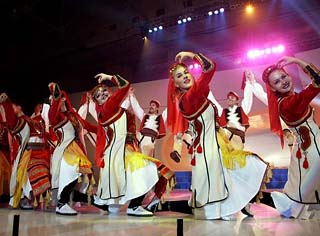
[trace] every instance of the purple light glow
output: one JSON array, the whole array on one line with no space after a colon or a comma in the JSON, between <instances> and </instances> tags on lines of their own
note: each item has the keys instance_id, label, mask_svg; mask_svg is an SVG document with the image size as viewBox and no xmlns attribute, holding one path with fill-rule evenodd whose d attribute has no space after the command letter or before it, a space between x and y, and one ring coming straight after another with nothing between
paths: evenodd
<instances>
[{"instance_id":1,"label":"purple light glow","mask_svg":"<svg viewBox=\"0 0 320 236\"><path fill-rule=\"evenodd\" d=\"M247 57L250 59L256 59L264 57L266 57L271 54L280 54L284 52L285 50L285 49L284 45L280 44L279 45L271 47L271 48L257 49L250 49L247 53Z\"/></svg>"}]
</instances>

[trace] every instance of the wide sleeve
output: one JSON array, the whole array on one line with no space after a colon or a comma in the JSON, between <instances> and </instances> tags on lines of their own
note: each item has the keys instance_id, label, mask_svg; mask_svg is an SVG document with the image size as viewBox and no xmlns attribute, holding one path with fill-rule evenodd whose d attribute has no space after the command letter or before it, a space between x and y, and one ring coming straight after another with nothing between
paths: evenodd
<instances>
[{"instance_id":1,"label":"wide sleeve","mask_svg":"<svg viewBox=\"0 0 320 236\"><path fill-rule=\"evenodd\" d=\"M255 97L256 97L267 106L268 106L268 103L267 94L264 90L261 84L255 81L254 82L252 86L253 90L253 93Z\"/></svg>"},{"instance_id":2,"label":"wide sleeve","mask_svg":"<svg viewBox=\"0 0 320 236\"><path fill-rule=\"evenodd\" d=\"M144 114L145 114L143 109L141 107L137 99L136 100L136 96L132 94L129 95L131 106L132 108L134 113L139 120L142 121Z\"/></svg>"},{"instance_id":3,"label":"wide sleeve","mask_svg":"<svg viewBox=\"0 0 320 236\"><path fill-rule=\"evenodd\" d=\"M247 82L244 89L244 96L241 103L241 106L245 114L247 114L251 111L253 99L253 91L252 86L251 84Z\"/></svg>"}]
</instances>

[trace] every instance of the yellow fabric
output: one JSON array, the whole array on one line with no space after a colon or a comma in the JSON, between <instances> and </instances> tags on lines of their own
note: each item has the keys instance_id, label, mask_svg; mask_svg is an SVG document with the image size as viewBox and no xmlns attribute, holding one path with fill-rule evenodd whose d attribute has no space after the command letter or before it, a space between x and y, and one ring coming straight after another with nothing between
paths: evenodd
<instances>
[{"instance_id":1,"label":"yellow fabric","mask_svg":"<svg viewBox=\"0 0 320 236\"><path fill-rule=\"evenodd\" d=\"M25 150L23 154L18 166L16 181L17 181L16 187L13 198L13 208L17 208L19 205L22 193L23 187L26 183L27 179L27 168L30 158L32 150Z\"/></svg>"},{"instance_id":2,"label":"yellow fabric","mask_svg":"<svg viewBox=\"0 0 320 236\"><path fill-rule=\"evenodd\" d=\"M218 129L220 130L217 133L217 139L222 153L223 165L228 169L234 169L244 167L246 164L246 158L247 156L252 154L251 152L242 150L243 149L236 149L229 140L222 129Z\"/></svg>"},{"instance_id":3,"label":"yellow fabric","mask_svg":"<svg viewBox=\"0 0 320 236\"><path fill-rule=\"evenodd\" d=\"M7 159L5 155L0 150L0 196L4 194L10 195L9 194L9 187L11 172L11 168L10 164Z\"/></svg>"},{"instance_id":4,"label":"yellow fabric","mask_svg":"<svg viewBox=\"0 0 320 236\"><path fill-rule=\"evenodd\" d=\"M64 156L63 157L66 162L70 165L74 166L75 165L79 165L79 169L82 174L82 170L87 169L86 174L87 173L88 173L87 171L92 169L92 164L88 158L84 153L77 143L74 141L72 141L68 146L64 152ZM90 174L92 172L90 171L89 171Z\"/></svg>"},{"instance_id":5,"label":"yellow fabric","mask_svg":"<svg viewBox=\"0 0 320 236\"><path fill-rule=\"evenodd\" d=\"M148 164L146 158L147 156L139 152L132 151L130 150L126 150L125 159L125 167L126 169L130 168L131 173L132 172L136 170L144 167Z\"/></svg>"}]
</instances>

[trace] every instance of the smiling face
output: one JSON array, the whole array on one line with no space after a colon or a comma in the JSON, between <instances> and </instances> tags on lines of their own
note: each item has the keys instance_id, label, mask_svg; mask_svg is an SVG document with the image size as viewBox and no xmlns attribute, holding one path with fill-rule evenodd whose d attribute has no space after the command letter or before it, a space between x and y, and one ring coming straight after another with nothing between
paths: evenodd
<instances>
[{"instance_id":1,"label":"smiling face","mask_svg":"<svg viewBox=\"0 0 320 236\"><path fill-rule=\"evenodd\" d=\"M99 105L101 105L105 103L108 99L110 95L110 94L107 88L101 87L99 87L94 94L94 98Z\"/></svg>"},{"instance_id":2,"label":"smiling face","mask_svg":"<svg viewBox=\"0 0 320 236\"><path fill-rule=\"evenodd\" d=\"M149 110L149 114L157 114L158 112L158 105L154 102L150 102Z\"/></svg>"},{"instance_id":3,"label":"smiling face","mask_svg":"<svg viewBox=\"0 0 320 236\"><path fill-rule=\"evenodd\" d=\"M172 74L174 81L176 87L181 89L183 91L187 91L194 83L194 77L190 73L187 68L181 65L178 65L175 70Z\"/></svg>"},{"instance_id":4,"label":"smiling face","mask_svg":"<svg viewBox=\"0 0 320 236\"><path fill-rule=\"evenodd\" d=\"M227 99L227 103L229 107L232 107L236 105L237 107L238 103L238 98L237 97L232 95L228 95Z\"/></svg>"},{"instance_id":5,"label":"smiling face","mask_svg":"<svg viewBox=\"0 0 320 236\"><path fill-rule=\"evenodd\" d=\"M280 93L285 93L292 92L293 90L292 78L284 71L280 69L275 69L277 70L272 71L269 76L268 79L269 84L272 91Z\"/></svg>"}]
</instances>

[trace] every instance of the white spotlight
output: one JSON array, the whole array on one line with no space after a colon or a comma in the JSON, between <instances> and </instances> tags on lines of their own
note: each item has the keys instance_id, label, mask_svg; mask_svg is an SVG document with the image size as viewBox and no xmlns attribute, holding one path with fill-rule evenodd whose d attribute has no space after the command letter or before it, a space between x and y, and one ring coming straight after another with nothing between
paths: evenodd
<instances>
[{"instance_id":1,"label":"white spotlight","mask_svg":"<svg viewBox=\"0 0 320 236\"><path fill-rule=\"evenodd\" d=\"M224 12L224 8L220 8L219 10L221 14L222 13Z\"/></svg>"},{"instance_id":2,"label":"white spotlight","mask_svg":"<svg viewBox=\"0 0 320 236\"><path fill-rule=\"evenodd\" d=\"M153 31L157 31L158 29L159 28L155 27L154 26Z\"/></svg>"},{"instance_id":3,"label":"white spotlight","mask_svg":"<svg viewBox=\"0 0 320 236\"><path fill-rule=\"evenodd\" d=\"M193 19L191 17L187 17L187 21L191 22L190 21Z\"/></svg>"},{"instance_id":4,"label":"white spotlight","mask_svg":"<svg viewBox=\"0 0 320 236\"><path fill-rule=\"evenodd\" d=\"M182 20L183 23L186 23L187 21L186 17L185 19L184 17Z\"/></svg>"},{"instance_id":5,"label":"white spotlight","mask_svg":"<svg viewBox=\"0 0 320 236\"><path fill-rule=\"evenodd\" d=\"M214 13L216 15L220 12L217 10L215 10Z\"/></svg>"},{"instance_id":6,"label":"white spotlight","mask_svg":"<svg viewBox=\"0 0 320 236\"><path fill-rule=\"evenodd\" d=\"M149 29L148 32L151 33L153 32L152 29Z\"/></svg>"},{"instance_id":7,"label":"white spotlight","mask_svg":"<svg viewBox=\"0 0 320 236\"><path fill-rule=\"evenodd\" d=\"M163 26L159 26L158 29L161 30L163 29Z\"/></svg>"},{"instance_id":8,"label":"white spotlight","mask_svg":"<svg viewBox=\"0 0 320 236\"><path fill-rule=\"evenodd\" d=\"M180 20L177 21L178 24L182 24L182 21Z\"/></svg>"},{"instance_id":9,"label":"white spotlight","mask_svg":"<svg viewBox=\"0 0 320 236\"><path fill-rule=\"evenodd\" d=\"M208 14L210 16L214 13L211 11L209 11Z\"/></svg>"}]
</instances>

